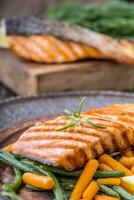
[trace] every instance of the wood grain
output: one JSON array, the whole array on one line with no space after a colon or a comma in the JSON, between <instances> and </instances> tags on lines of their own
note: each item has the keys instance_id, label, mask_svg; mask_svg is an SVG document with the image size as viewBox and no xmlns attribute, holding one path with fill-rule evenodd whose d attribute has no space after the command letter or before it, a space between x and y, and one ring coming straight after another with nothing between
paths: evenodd
<instances>
[{"instance_id":1,"label":"wood grain","mask_svg":"<svg viewBox=\"0 0 134 200\"><path fill-rule=\"evenodd\" d=\"M134 67L117 63L110 61L93 61L95 60L84 61L66 64L40 64L29 62L22 60L12 53L7 50L0 50L0 81L1 81L16 93L29 95L37 93L41 93L53 91L58 91L86 89L121 90L127 90L134 89Z\"/></svg>"}]
</instances>

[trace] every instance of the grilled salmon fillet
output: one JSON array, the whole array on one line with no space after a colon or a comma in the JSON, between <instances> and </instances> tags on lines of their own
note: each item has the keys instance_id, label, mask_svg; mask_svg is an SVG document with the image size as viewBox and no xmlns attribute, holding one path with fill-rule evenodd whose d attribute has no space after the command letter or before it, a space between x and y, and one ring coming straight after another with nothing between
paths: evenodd
<instances>
[{"instance_id":1,"label":"grilled salmon fillet","mask_svg":"<svg viewBox=\"0 0 134 200\"><path fill-rule=\"evenodd\" d=\"M118 151L122 151L126 149L131 146L134 146L134 104L117 104L109 106L98 109L93 109L81 114L82 119L90 119L90 121L101 128L91 125L93 124L88 124L83 120L67 129L58 131L58 130L68 124L68 119L60 116L52 120L38 122L32 127L25 131L16 142L13 146L13 154L17 155L35 160L46 164L64 168L67 170L71 171L83 166L87 160L98 157L106 152L110 153Z\"/></svg>"},{"instance_id":2,"label":"grilled salmon fillet","mask_svg":"<svg viewBox=\"0 0 134 200\"><path fill-rule=\"evenodd\" d=\"M6 37L7 41L9 44L11 49L18 55L25 59L38 62L55 63L60 63L69 62L86 59L89 58L93 58L100 59L105 57L96 49L87 45L65 40L61 40L55 37L49 35L45 35L43 36L28 36L30 37L22 36L8 36Z\"/></svg>"},{"instance_id":3,"label":"grilled salmon fillet","mask_svg":"<svg viewBox=\"0 0 134 200\"><path fill-rule=\"evenodd\" d=\"M130 64L134 64L134 43L127 40L121 40L110 37L76 25L65 22L61 22L50 20L43 20L32 17L12 17L10 18L2 19L2 24L5 30L6 36L11 49L18 55L28 60L39 62L52 63L59 63L76 61L85 59L89 58L114 60L120 62Z\"/></svg>"}]
</instances>

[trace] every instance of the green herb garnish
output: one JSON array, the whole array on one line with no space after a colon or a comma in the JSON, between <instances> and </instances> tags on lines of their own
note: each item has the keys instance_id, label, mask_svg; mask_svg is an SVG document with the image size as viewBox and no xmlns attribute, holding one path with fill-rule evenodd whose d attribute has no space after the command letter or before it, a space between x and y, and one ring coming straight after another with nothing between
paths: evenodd
<instances>
[{"instance_id":1,"label":"green herb garnish","mask_svg":"<svg viewBox=\"0 0 134 200\"><path fill-rule=\"evenodd\" d=\"M24 163L19 160L13 155L0 149L0 161L1 161L8 165L12 167L14 167L18 170L20 170L24 172L30 172L39 174L49 176L47 177L52 177L55 183L55 186L53 190L55 196L55 200L64 200L61 188L57 179L53 173L49 170L49 165L47 169L46 169L41 166L37 166L30 162ZM3 190L2 195L9 196L10 194L10 199L12 200L19 200L19 199L15 199L15 193L13 190L14 189L18 188L19 179L18 175L18 171L16 174L17 176L15 180L16 181L9 185L8 184L8 189L6 184L6 186L4 186L4 192ZM14 199L11 199L13 197ZM13 189L11 190L9 189ZM16 197L17 198L17 195Z\"/></svg>"},{"instance_id":2,"label":"green herb garnish","mask_svg":"<svg viewBox=\"0 0 134 200\"><path fill-rule=\"evenodd\" d=\"M100 129L104 129L107 127L98 125L90 120L88 116L84 117L86 116L81 116L81 112L83 107L84 102L86 98L87 97L83 97L80 102L77 109L77 112L73 112L67 109L65 109L65 113L67 113L62 115L62 116L69 121L68 124L56 130L58 131L62 131L72 127L75 125L79 125L80 127L81 123L85 123L90 125L96 128Z\"/></svg>"},{"instance_id":3,"label":"green herb garnish","mask_svg":"<svg viewBox=\"0 0 134 200\"><path fill-rule=\"evenodd\" d=\"M94 31L109 35L116 38L119 38L134 39L134 3L129 3L125 1L117 0L110 0L103 4L96 3L92 4L85 4L79 3L76 1L72 3L72 2L61 3L54 8L50 10L47 14L48 17L53 19L56 20L68 22L74 24L76 24Z\"/></svg>"}]
</instances>

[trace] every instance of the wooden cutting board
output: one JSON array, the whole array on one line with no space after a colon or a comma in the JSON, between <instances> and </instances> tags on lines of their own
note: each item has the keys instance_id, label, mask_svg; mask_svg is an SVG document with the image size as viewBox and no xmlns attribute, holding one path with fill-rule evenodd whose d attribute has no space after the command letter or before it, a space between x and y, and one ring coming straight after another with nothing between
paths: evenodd
<instances>
[{"instance_id":1,"label":"wooden cutting board","mask_svg":"<svg viewBox=\"0 0 134 200\"><path fill-rule=\"evenodd\" d=\"M37 93L41 93L53 91L60 91L82 89L93 89L127 90L134 89L134 66L130 66L110 61L99 61L91 60L72 63L66 64L67 63L61 64L42 64L29 62L25 61L18 57L8 50L0 49L0 81L1 81L15 92L19 94L24 94L28 95Z\"/></svg>"}]
</instances>

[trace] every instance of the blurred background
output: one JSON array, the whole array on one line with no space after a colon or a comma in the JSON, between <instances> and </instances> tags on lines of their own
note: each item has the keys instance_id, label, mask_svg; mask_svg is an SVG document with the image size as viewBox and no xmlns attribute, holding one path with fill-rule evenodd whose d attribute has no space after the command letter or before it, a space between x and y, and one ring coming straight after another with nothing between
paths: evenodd
<instances>
[{"instance_id":1,"label":"blurred background","mask_svg":"<svg viewBox=\"0 0 134 200\"><path fill-rule=\"evenodd\" d=\"M42 12L43 13L48 9L52 7L53 7L58 4L63 3L69 2L70 1L64 0L22 0L0 0L0 17L8 16L19 15L19 16L30 15L42 16ZM103 3L107 1L108 0L80 0L79 2L86 3L93 3L98 2ZM71 0L70 2L78 2L77 0Z\"/></svg>"},{"instance_id":2,"label":"blurred background","mask_svg":"<svg viewBox=\"0 0 134 200\"><path fill-rule=\"evenodd\" d=\"M114 39L119 41L119 43L123 44L123 50L122 51L126 53L126 58L122 57L122 61L116 62L116 60L95 59L91 57L88 61L74 62L68 64L64 62L64 65L55 63L53 65L49 65L46 63L41 63L31 62L21 59L11 52L10 49L0 49L0 57L1 61L0 66L0 98L3 99L7 97L26 94L24 95L39 93L71 90L88 89L116 90L127 91L134 91L134 78L133 80L134 72L133 64L134 58L134 44L133 40L134 36L134 5L132 0L128 1L116 0L69 0L71 1L62 0L0 0L0 18L15 16L35 16L43 20L49 18L60 21L65 21L85 27L94 31L108 35ZM63 75L65 80L60 81ZM34 80L32 79L36 78L36 85ZM49 72L46 77L46 71ZM122 48L118 48L120 52ZM50 70L52 71L50 77ZM131 62L131 68L129 65Z\"/></svg>"}]
</instances>

